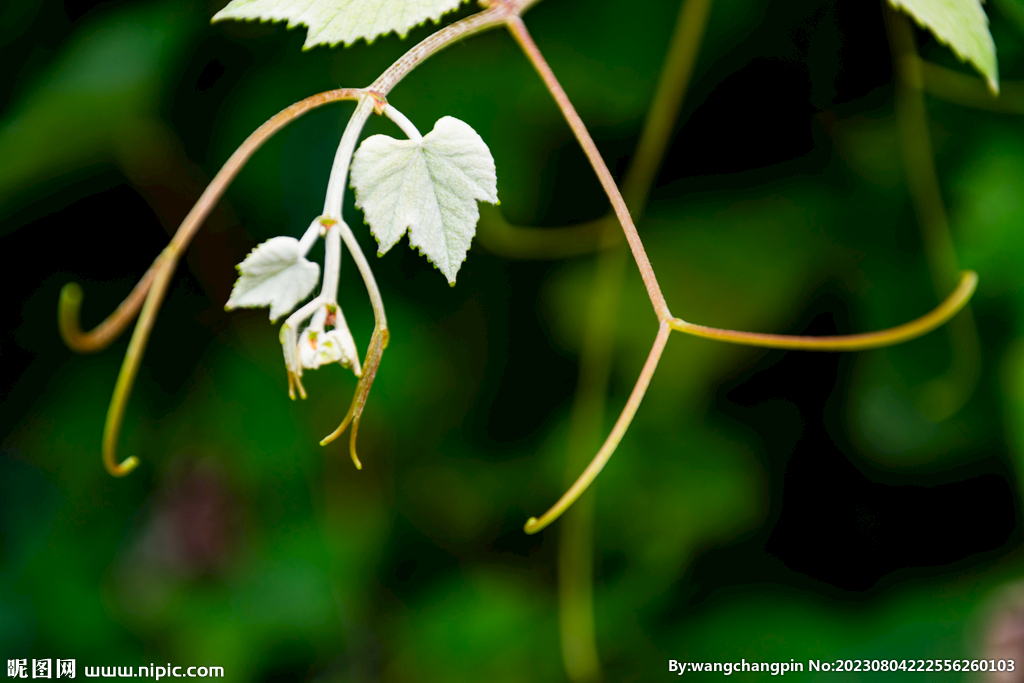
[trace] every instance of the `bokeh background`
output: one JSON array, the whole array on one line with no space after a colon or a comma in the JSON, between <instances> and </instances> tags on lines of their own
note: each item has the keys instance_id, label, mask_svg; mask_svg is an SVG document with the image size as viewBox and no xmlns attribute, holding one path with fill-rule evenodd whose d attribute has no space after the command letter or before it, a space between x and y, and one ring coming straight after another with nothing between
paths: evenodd
<instances>
[{"instance_id":1,"label":"bokeh background","mask_svg":"<svg viewBox=\"0 0 1024 683\"><path fill-rule=\"evenodd\" d=\"M373 263L393 333L359 434L363 471L353 469L344 444L316 445L344 416L356 380L337 366L307 374L308 401L289 402L277 333L262 310L224 313L236 265L255 244L278 234L298 236L320 211L331 159L352 103L333 104L296 121L260 150L234 184L178 271L149 346L125 422L120 452L142 457L138 471L118 481L104 473L99 456L103 419L127 339L94 356L77 356L61 345L55 320L58 291L69 280L84 285L84 326L99 322L132 287L220 165L249 132L284 106L321 90L366 84L432 27L347 48L300 50L306 32L269 24L208 23L223 2L24 0L0 7L0 227L5 313L0 336L0 652L4 658L76 658L79 665L219 665L237 681L564 681L559 645L555 556L561 526L527 537L521 524L546 509L564 489L566 431L595 259L511 260L475 244L454 288L403 243ZM972 308L981 342L979 379L951 418L929 420L919 389L953 365L950 336L944 329L896 348L853 354L771 353L674 335L630 432L595 485L595 634L607 680L652 681L668 676L667 659L710 661L1015 656L1024 670L1020 462L1024 440L1024 119L927 100L935 159L961 265L981 274ZM639 228L674 314L696 323L762 331L829 334L881 329L918 316L937 304L898 151L892 62L879 3L850 0L715 0L695 75ZM496 158L502 215L513 224L554 227L601 217L609 206L551 99L508 35L496 30L460 44L424 63L389 98L424 131L442 114L462 118L479 131ZM525 19L616 174L622 175L636 143L678 11L679 3L543 0ZM635 268L628 267L617 312L606 429L624 403L654 338L657 324ZM1024 78L1022 6L1005 0L988 4L1003 79ZM362 350L373 323L364 287L345 256L340 300ZM971 74L925 32L917 32L926 59ZM346 214L368 254L375 246L349 196ZM373 119L366 131L397 134L388 121Z\"/></svg>"}]
</instances>

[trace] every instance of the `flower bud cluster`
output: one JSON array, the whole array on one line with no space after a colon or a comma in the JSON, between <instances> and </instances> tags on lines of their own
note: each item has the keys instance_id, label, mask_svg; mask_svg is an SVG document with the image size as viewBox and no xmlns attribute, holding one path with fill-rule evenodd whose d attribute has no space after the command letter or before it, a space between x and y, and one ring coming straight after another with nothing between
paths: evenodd
<instances>
[{"instance_id":1,"label":"flower bud cluster","mask_svg":"<svg viewBox=\"0 0 1024 683\"><path fill-rule=\"evenodd\" d=\"M362 372L355 342L337 300L341 260L340 220L320 216L314 220L300 241L289 237L276 237L258 246L238 267L240 273L227 308L270 306L272 320L291 312L282 326L280 336L289 383L289 393L294 400L296 387L302 399L307 395L301 382L303 368L316 369L324 365L338 363L360 377ZM306 255L320 236L324 239L326 253L321 291L316 297L292 313L294 307L314 289L319 271L318 265L306 261Z\"/></svg>"}]
</instances>

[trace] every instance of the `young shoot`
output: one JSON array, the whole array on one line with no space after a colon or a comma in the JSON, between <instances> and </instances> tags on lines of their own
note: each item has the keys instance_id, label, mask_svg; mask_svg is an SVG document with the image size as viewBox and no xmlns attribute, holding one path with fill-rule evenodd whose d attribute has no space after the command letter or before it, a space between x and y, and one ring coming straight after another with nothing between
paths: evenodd
<instances>
[{"instance_id":1,"label":"young shoot","mask_svg":"<svg viewBox=\"0 0 1024 683\"><path fill-rule=\"evenodd\" d=\"M287 316L280 333L290 397L307 397L301 379L303 371L338 362L359 378L352 402L338 429L319 443L327 446L351 425L350 454L357 468L361 467L355 448L358 425L389 337L383 301L369 265L341 212L349 172L356 200L383 256L408 233L410 247L419 250L453 285L476 232L480 201L498 204L495 163L485 142L468 124L450 116L441 117L426 135L387 101L387 94L418 65L440 50L477 32L504 25L537 71L585 153L607 195L645 285L659 328L649 356L625 407L601 449L575 483L545 515L526 521L525 532L534 534L552 522L582 494L608 461L635 416L672 330L728 342L768 347L828 351L850 351L899 343L920 336L949 320L965 306L976 286L977 275L966 271L954 292L935 310L915 321L885 331L838 337L802 337L721 330L686 322L671 313L624 198L584 124L520 17L536 0L490 0L484 10L442 28L413 47L367 87L323 92L286 109L259 128L231 157L186 218L175 237L117 311L94 331L84 334L77 325L82 291L71 284L62 293L59 318L62 336L72 348L88 353L108 345L143 307L111 403L104 434L103 459L109 473L119 477L138 464L134 457L118 465L114 456L124 408L155 317L178 259L209 211L250 156L271 135L305 111L331 101L350 99L358 102L342 135L327 184L323 212L300 238L277 236L256 247L242 262L227 308L268 306L271 321ZM309 26L306 46L367 41L390 31L400 33L459 6L458 0L341 0L331 3L311 3L306 0L234 0L213 18L282 21ZM961 25L951 27L918 9L916 0L904 7L981 71L994 89L998 87L995 59L980 6L963 8ZM337 298L342 242L349 251L364 282L374 314L374 325L362 363ZM373 112L391 119L407 139L375 134L358 145L363 126ZM318 238L325 239L326 253L320 293L300 307L316 286L321 269L305 258Z\"/></svg>"}]
</instances>

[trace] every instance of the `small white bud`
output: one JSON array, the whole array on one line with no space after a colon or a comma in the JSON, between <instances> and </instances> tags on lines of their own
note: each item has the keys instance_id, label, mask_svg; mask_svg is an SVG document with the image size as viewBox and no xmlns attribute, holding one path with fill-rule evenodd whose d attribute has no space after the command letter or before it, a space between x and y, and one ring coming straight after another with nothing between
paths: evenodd
<instances>
[{"instance_id":1,"label":"small white bud","mask_svg":"<svg viewBox=\"0 0 1024 683\"><path fill-rule=\"evenodd\" d=\"M340 308L333 304L326 304L318 309L314 315L309 326L302 333L299 338L297 351L300 364L303 368L316 369L323 365L337 362L344 367L352 369L357 377L361 376L361 369L356 346Z\"/></svg>"}]
</instances>

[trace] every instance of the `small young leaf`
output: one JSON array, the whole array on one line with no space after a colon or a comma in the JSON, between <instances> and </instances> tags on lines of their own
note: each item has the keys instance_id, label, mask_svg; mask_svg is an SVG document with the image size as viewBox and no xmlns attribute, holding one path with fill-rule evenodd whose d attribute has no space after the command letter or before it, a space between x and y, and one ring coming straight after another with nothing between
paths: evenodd
<instances>
[{"instance_id":1,"label":"small young leaf","mask_svg":"<svg viewBox=\"0 0 1024 683\"><path fill-rule=\"evenodd\" d=\"M446 116L437 121L432 131L420 140L397 140L385 135L374 135L364 141L355 154L351 169L351 180L356 193L356 206L362 209L379 246L379 255L386 253L408 229L410 246L419 249L453 284L473 238L479 215L476 199L497 204L495 164L488 148L478 134L465 122Z\"/></svg>"},{"instance_id":2,"label":"small young leaf","mask_svg":"<svg viewBox=\"0 0 1024 683\"><path fill-rule=\"evenodd\" d=\"M322 44L333 46L342 42L347 46L362 37L371 43L376 37L395 31L402 38L412 27L422 24L428 19L438 22L442 15L457 8L465 0L233 0L212 18L214 22L229 19L273 21L288 21L288 29L304 23L309 29L304 47L306 49Z\"/></svg>"},{"instance_id":3,"label":"small young leaf","mask_svg":"<svg viewBox=\"0 0 1024 683\"><path fill-rule=\"evenodd\" d=\"M994 42L989 30L987 16L979 0L889 0L893 7L904 11L915 19L917 23L930 30L941 43L948 45L961 60L970 62L986 79L991 90L998 94L998 69Z\"/></svg>"},{"instance_id":4,"label":"small young leaf","mask_svg":"<svg viewBox=\"0 0 1024 683\"><path fill-rule=\"evenodd\" d=\"M270 239L256 247L237 267L240 273L226 306L227 310L242 307L255 307L270 306L270 316L271 322L292 311L299 302L309 295L315 286L319 276L319 264L308 261L302 253L298 240L290 237L279 236Z\"/></svg>"}]
</instances>

